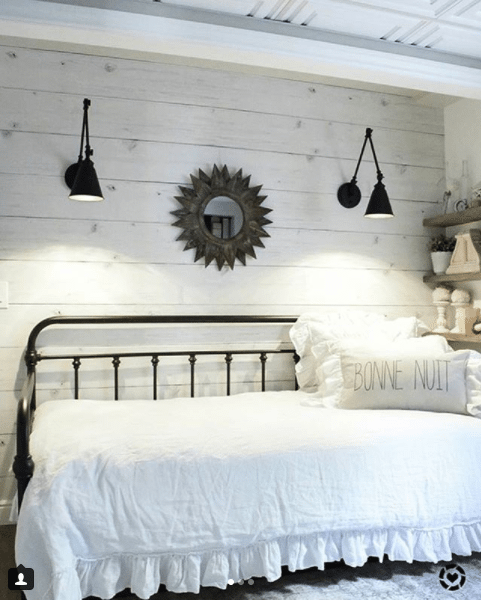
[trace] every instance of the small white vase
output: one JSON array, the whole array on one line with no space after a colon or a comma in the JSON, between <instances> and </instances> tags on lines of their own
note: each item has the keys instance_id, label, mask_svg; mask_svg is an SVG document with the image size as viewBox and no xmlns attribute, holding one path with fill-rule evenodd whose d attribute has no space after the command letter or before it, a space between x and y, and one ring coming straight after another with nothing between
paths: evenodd
<instances>
[{"instance_id":1,"label":"small white vase","mask_svg":"<svg viewBox=\"0 0 481 600\"><path fill-rule=\"evenodd\" d=\"M449 266L453 252L431 252L431 257L433 268L434 274L444 274Z\"/></svg>"}]
</instances>

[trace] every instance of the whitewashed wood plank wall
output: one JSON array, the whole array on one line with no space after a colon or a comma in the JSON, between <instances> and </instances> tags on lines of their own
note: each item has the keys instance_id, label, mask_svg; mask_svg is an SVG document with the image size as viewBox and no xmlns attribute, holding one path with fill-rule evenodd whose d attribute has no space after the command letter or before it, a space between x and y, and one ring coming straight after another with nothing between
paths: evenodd
<instances>
[{"instance_id":1,"label":"whitewashed wood plank wall","mask_svg":"<svg viewBox=\"0 0 481 600\"><path fill-rule=\"evenodd\" d=\"M429 266L422 218L437 213L444 188L443 110L420 106L405 97L318 84L144 61L0 46L0 281L9 282L9 309L0 310L0 443L0 521L5 520L14 484L8 471L13 451L14 413L24 374L22 355L29 330L38 320L54 314L185 313L296 314L308 310L367 308L392 316L413 314L432 319L431 292L421 281ZM184 252L170 212L177 208L178 185L190 185L189 175L211 170L214 163L251 175L251 185L263 185L272 219L265 249L258 249L258 259L223 271L193 263L193 252ZM352 176L367 127L373 127L373 139L396 217L388 221L366 220L362 215L375 180L375 168L368 148L357 179L366 197L357 209L344 210L335 199L338 186ZM66 167L78 159L83 97L92 101L89 117L93 157L106 200L98 205L69 202L63 177Z\"/></svg>"}]
</instances>

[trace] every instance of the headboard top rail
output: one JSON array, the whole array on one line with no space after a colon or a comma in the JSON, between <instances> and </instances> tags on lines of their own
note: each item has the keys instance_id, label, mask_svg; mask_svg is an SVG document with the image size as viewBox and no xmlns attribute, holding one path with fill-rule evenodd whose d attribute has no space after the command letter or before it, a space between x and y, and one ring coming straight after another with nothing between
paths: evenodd
<instances>
[{"instance_id":1,"label":"headboard top rail","mask_svg":"<svg viewBox=\"0 0 481 600\"><path fill-rule=\"evenodd\" d=\"M52 316L41 321L32 329L28 338L26 353L26 361L29 366L37 355L36 345L38 337L42 331L51 326L72 325L86 326L91 325L106 325L179 324L285 324L294 323L298 318L294 316L236 315L131 315L113 316Z\"/></svg>"}]
</instances>

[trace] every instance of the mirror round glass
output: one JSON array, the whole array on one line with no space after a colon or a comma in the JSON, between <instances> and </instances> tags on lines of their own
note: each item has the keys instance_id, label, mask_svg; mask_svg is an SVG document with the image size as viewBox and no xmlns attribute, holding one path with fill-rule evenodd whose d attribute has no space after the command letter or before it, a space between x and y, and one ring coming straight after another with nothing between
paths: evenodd
<instances>
[{"instance_id":1,"label":"mirror round glass","mask_svg":"<svg viewBox=\"0 0 481 600\"><path fill-rule=\"evenodd\" d=\"M225 196L218 196L211 199L204 208L204 222L209 232L217 238L222 239L230 239L234 237L241 231L244 220L243 210L238 203L232 199Z\"/></svg>"}]
</instances>

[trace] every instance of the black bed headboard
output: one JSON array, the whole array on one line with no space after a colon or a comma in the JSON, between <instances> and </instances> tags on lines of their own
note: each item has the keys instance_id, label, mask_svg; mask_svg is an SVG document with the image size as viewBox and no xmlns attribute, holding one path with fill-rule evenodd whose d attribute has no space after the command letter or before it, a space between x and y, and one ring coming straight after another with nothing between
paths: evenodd
<instances>
[{"instance_id":1,"label":"black bed headboard","mask_svg":"<svg viewBox=\"0 0 481 600\"><path fill-rule=\"evenodd\" d=\"M44 330L57 326L73 326L77 328L96 326L168 325L209 324L217 325L276 324L293 324L297 317L289 316L183 315L176 316L154 315L141 316L135 315L125 316L54 316L41 321L32 330L28 339L25 357L28 374L34 376L39 361L71 359L74 376L74 398L78 399L80 392L80 369L83 362L95 359L110 358L112 362L114 399L119 400L119 372L123 359L130 357L150 357L152 368L152 399L157 400L157 370L160 358L168 356L184 356L188 359L190 367L190 395L195 396L195 368L198 355L223 355L225 360L226 378L226 395L230 395L231 381L230 377L232 360L235 355L257 355L261 366L261 389L265 392L266 378L266 361L269 354L291 353L297 359L294 348L237 349L226 343L226 349L219 348L204 350L200 349L166 350L161 345L154 349L145 350L134 347L120 351L113 349L103 352L68 352L44 354L37 347L38 338Z\"/></svg>"}]
</instances>

